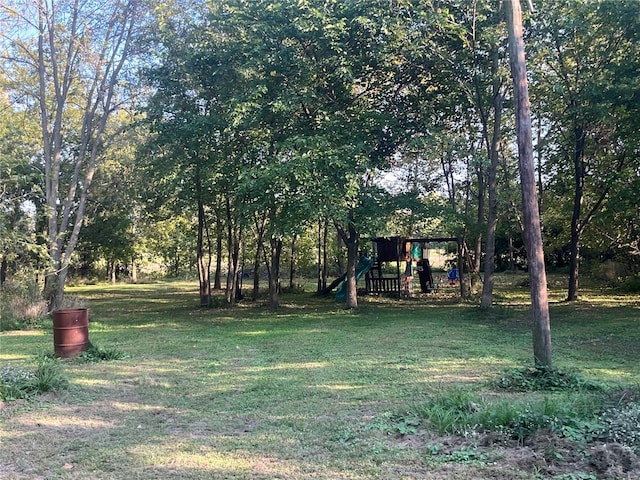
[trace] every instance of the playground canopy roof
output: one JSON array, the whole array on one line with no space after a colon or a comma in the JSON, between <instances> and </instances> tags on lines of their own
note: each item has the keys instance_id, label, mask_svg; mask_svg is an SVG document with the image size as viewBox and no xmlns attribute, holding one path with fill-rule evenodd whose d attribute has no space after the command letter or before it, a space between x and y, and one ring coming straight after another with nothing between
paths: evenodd
<instances>
[{"instance_id":1,"label":"playground canopy roof","mask_svg":"<svg viewBox=\"0 0 640 480\"><path fill-rule=\"evenodd\" d=\"M421 243L419 244L431 243L454 242L458 243L459 239L455 237L402 237L398 236L396 237L379 237L369 239L375 244L375 248L378 260L382 262L389 261L394 261L402 259L407 255L407 244Z\"/></svg>"}]
</instances>

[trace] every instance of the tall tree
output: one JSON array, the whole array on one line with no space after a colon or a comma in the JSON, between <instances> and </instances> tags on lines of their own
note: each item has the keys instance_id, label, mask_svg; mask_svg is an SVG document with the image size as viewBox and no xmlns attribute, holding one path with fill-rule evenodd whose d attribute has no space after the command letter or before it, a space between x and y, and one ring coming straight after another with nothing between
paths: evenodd
<instances>
[{"instance_id":1,"label":"tall tree","mask_svg":"<svg viewBox=\"0 0 640 480\"><path fill-rule=\"evenodd\" d=\"M56 308L62 301L69 264L78 241L92 180L108 139L105 134L110 116L119 108L126 82L122 82L122 74L130 55L138 11L138 0L107 2L99 4L74 0L31 0L3 3L2 12L8 16L9 28L4 34L4 40L8 43L10 70L15 81L13 88L22 92L25 102L39 117L46 200L45 212L48 249L54 266L45 279L45 295L51 308Z\"/></svg>"},{"instance_id":2,"label":"tall tree","mask_svg":"<svg viewBox=\"0 0 640 480\"><path fill-rule=\"evenodd\" d=\"M559 235L568 247L569 278L567 299L571 301L578 299L582 240L591 223L616 201L625 179L624 172L635 155L633 137L626 126L635 124L638 113L638 103L635 97L639 67L640 5L636 0L626 0L615 2L587 2L579 0L565 0L552 3L536 19L533 33L537 37L536 62L537 68L533 70L533 98L540 106L538 115L545 134L544 145L540 146L547 160L547 171L551 179L548 186L548 194L556 196L558 205L567 206L560 213L571 219L568 229L561 217L554 222L564 234Z\"/></svg>"},{"instance_id":3,"label":"tall tree","mask_svg":"<svg viewBox=\"0 0 640 480\"><path fill-rule=\"evenodd\" d=\"M0 122L0 285L4 284L11 276L21 270L25 270L32 278L36 277L38 265L43 268L46 264L46 254L37 243L36 236L37 231L35 214L36 206L42 204L43 193L38 187L41 182L42 173L33 159L37 157L38 145L34 139L37 135L37 125L29 113L21 109L15 109L9 97L4 95L5 87L0 76Z\"/></svg>"},{"instance_id":4,"label":"tall tree","mask_svg":"<svg viewBox=\"0 0 640 480\"><path fill-rule=\"evenodd\" d=\"M533 320L533 343L535 365L552 366L552 358L547 286L544 255L536 189L536 180L534 168L530 104L528 95L527 74L521 8L519 0L506 0L505 4L509 39L509 56L514 87L517 138L523 210L524 233L528 264L531 293Z\"/></svg>"}]
</instances>

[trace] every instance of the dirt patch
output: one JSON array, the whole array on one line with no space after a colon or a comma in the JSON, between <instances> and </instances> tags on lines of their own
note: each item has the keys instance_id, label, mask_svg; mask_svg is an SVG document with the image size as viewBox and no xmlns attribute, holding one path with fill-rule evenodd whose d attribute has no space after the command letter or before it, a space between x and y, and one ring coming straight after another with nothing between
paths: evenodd
<instances>
[{"instance_id":1,"label":"dirt patch","mask_svg":"<svg viewBox=\"0 0 640 480\"><path fill-rule=\"evenodd\" d=\"M428 467L418 478L433 479L480 479L510 480L522 478L555 478L573 475L581 475L585 478L595 478L605 480L634 480L640 478L640 456L630 448L616 443L579 444L568 439L560 437L548 431L539 431L523 444L502 438L494 433L469 439L456 436L436 436L429 434L397 436L392 441L400 448L415 448L422 451L426 451ZM398 478L405 478L408 472L404 471Z\"/></svg>"}]
</instances>

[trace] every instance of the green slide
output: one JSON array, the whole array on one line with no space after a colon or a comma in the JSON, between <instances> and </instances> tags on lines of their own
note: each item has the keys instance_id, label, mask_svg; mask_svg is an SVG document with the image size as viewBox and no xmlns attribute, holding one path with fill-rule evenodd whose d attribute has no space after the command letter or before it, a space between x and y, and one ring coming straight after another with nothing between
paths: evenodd
<instances>
[{"instance_id":1,"label":"green slide","mask_svg":"<svg viewBox=\"0 0 640 480\"><path fill-rule=\"evenodd\" d=\"M356 275L355 273L356 283L364 275L369 271L374 262L375 261L371 258L364 256L360 256L359 262L356 268ZM347 282L346 278L341 284L336 291L336 301L341 302L346 300L346 288Z\"/></svg>"}]
</instances>

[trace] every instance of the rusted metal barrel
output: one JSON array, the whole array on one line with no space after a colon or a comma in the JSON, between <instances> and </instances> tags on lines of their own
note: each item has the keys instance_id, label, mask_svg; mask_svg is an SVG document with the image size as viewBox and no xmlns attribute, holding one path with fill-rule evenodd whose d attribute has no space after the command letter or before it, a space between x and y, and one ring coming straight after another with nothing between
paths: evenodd
<instances>
[{"instance_id":1,"label":"rusted metal barrel","mask_svg":"<svg viewBox=\"0 0 640 480\"><path fill-rule=\"evenodd\" d=\"M72 357L87 349L89 345L88 324L88 310L85 308L65 308L53 311L54 353L56 357L60 357L65 358Z\"/></svg>"}]
</instances>

